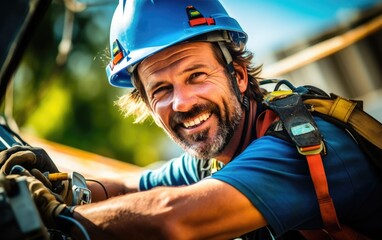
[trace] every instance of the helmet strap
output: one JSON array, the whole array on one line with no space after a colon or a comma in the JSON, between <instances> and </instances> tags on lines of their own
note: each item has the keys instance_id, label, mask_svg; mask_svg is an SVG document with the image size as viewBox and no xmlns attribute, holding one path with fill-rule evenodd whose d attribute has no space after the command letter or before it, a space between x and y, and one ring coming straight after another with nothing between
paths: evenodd
<instances>
[{"instance_id":1,"label":"helmet strap","mask_svg":"<svg viewBox=\"0 0 382 240\"><path fill-rule=\"evenodd\" d=\"M229 73L231 78L232 84L235 94L237 98L247 112L249 109L249 101L246 95L244 95L242 96L239 89L236 77L236 72L234 68L233 63L232 57L224 42L220 41L218 43L217 41L219 48L220 48L225 59L227 64L226 67Z\"/></svg>"}]
</instances>

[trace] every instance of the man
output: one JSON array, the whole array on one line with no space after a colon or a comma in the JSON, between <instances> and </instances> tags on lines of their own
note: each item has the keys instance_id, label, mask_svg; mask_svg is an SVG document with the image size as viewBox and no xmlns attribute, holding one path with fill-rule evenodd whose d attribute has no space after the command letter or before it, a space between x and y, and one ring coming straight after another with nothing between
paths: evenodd
<instances>
[{"instance_id":1,"label":"man","mask_svg":"<svg viewBox=\"0 0 382 240\"><path fill-rule=\"evenodd\" d=\"M265 230L271 236L279 237L291 230L322 229L323 225L315 191L305 158L299 154L292 143L272 136L257 137L258 118L264 111L261 91L257 83L261 68L251 65L252 54L245 50L246 35L235 20L229 16L218 1L186 0L173 1L169 0L153 1L137 0L133 1L120 1L113 18L110 37L113 58L107 69L110 83L115 86L133 88L132 92L121 98L118 102L127 115L136 115L138 123L150 115L186 153L170 161L158 170L145 172L138 181L131 179L106 183L108 192L112 197L106 200L76 207L70 211L61 211L62 203L55 202L49 206L39 204L40 210L56 215L64 212L80 222L94 239L232 239L248 233L245 237L252 238L261 237ZM330 190L340 222L373 239L381 238L382 184L366 157L349 134L336 126L316 117L328 153L323 158ZM8 165L19 151L15 151L2 158ZM101 193L92 187L94 199L102 199ZM19 159L26 154L33 154L33 149L17 155Z\"/></svg>"}]
</instances>

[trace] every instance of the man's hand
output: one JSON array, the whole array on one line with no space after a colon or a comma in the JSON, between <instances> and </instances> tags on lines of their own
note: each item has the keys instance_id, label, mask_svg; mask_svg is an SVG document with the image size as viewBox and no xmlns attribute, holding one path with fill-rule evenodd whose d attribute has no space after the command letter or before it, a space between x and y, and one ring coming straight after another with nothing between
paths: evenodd
<instances>
[{"instance_id":1,"label":"man's hand","mask_svg":"<svg viewBox=\"0 0 382 240\"><path fill-rule=\"evenodd\" d=\"M55 193L61 194L65 186L60 181L56 181L52 182L42 173L46 172L53 173L58 173L59 171L55 164L49 156L44 149L35 147L27 146L15 146L11 148L0 152L0 171L6 175L10 175L13 168L18 165L25 169L29 173L35 177L44 184L47 188L51 189ZM28 175L30 174L23 174L19 172L15 172L12 174Z\"/></svg>"},{"instance_id":2,"label":"man's hand","mask_svg":"<svg viewBox=\"0 0 382 240\"><path fill-rule=\"evenodd\" d=\"M70 190L70 187L69 180L63 180L62 182L61 180L62 188L62 189L58 196L56 196L57 199L62 202L70 206L71 205L73 205L73 193L71 188Z\"/></svg>"},{"instance_id":3,"label":"man's hand","mask_svg":"<svg viewBox=\"0 0 382 240\"><path fill-rule=\"evenodd\" d=\"M45 149L28 146L15 146L11 148L0 152L0 162L1 172L7 175L9 174L13 166L17 165L21 166L30 172L32 169L36 169L42 172L56 173L59 172L58 169L52 160L45 151Z\"/></svg>"},{"instance_id":4,"label":"man's hand","mask_svg":"<svg viewBox=\"0 0 382 240\"><path fill-rule=\"evenodd\" d=\"M64 210L68 209L66 205L57 201L54 195L39 181L35 177L22 176L13 174L5 177L11 181L17 178L25 178L30 192L35 203L40 213L40 215L45 225L49 227L54 225L57 216Z\"/></svg>"}]
</instances>

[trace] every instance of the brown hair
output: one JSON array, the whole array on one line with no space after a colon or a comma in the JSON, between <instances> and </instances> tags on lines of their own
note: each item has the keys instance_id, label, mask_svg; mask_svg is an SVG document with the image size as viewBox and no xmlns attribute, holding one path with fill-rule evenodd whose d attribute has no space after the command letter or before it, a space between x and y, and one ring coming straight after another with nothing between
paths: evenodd
<instances>
[{"instance_id":1,"label":"brown hair","mask_svg":"<svg viewBox=\"0 0 382 240\"><path fill-rule=\"evenodd\" d=\"M134 123L139 123L143 122L151 115L151 111L148 102L147 96L143 85L139 78L137 71L134 71L131 76L133 83L136 88L129 93L124 95L117 100L115 104L119 106L120 110L125 117L131 116L135 117ZM263 95L259 87L258 81L262 78L259 77L262 69L262 65L258 66L252 65L253 53L247 50L244 45L238 46L232 43L226 43L228 49L231 55L234 62L242 66L246 66L248 75L248 87L245 94L249 99L253 99L261 102ZM212 44L214 53L217 59L223 66L226 62L220 49L216 44Z\"/></svg>"}]
</instances>

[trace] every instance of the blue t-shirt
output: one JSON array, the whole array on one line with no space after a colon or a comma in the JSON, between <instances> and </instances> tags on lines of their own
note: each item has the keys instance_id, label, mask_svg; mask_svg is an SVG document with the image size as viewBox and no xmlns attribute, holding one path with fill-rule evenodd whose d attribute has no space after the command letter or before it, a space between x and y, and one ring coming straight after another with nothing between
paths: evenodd
<instances>
[{"instance_id":1,"label":"blue t-shirt","mask_svg":"<svg viewBox=\"0 0 382 240\"><path fill-rule=\"evenodd\" d=\"M142 177L141 175L139 190L141 191L148 190L154 187L159 186L175 186L190 185L197 182L201 180L198 173L198 164L202 164L202 161L185 153L179 157L170 160L160 168L153 170L149 170L143 173Z\"/></svg>"},{"instance_id":2,"label":"blue t-shirt","mask_svg":"<svg viewBox=\"0 0 382 240\"><path fill-rule=\"evenodd\" d=\"M265 136L253 141L245 150L222 169L210 177L228 183L244 194L263 215L277 236L289 230L296 229L314 229L323 227L316 196L305 157L299 154L293 144L271 136ZM349 134L336 126L316 117L316 121L324 140L327 153L323 158L330 193L333 199L340 222L349 226L375 239L382 239L380 231L382 227L382 184L370 162L357 146L355 142ZM200 161L184 153L180 158L174 159L160 169L148 172L141 177L140 190L149 189L156 186L166 185L170 186L187 185L200 181L197 168Z\"/></svg>"}]
</instances>

